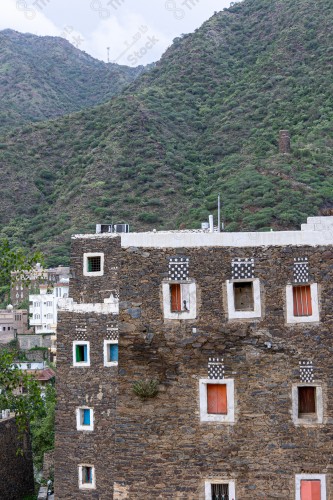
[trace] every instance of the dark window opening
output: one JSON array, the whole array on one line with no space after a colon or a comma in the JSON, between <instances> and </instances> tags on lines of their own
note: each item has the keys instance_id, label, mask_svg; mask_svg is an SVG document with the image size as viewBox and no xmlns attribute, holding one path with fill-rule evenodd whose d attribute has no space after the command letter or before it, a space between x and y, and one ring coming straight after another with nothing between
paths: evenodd
<instances>
[{"instance_id":1,"label":"dark window opening","mask_svg":"<svg viewBox=\"0 0 333 500\"><path fill-rule=\"evenodd\" d=\"M234 295L235 311L254 311L253 282L240 282L238 283L234 283Z\"/></svg>"},{"instance_id":2,"label":"dark window opening","mask_svg":"<svg viewBox=\"0 0 333 500\"><path fill-rule=\"evenodd\" d=\"M89 467L86 466L82 467L82 483L85 484L92 484L93 478L92 467Z\"/></svg>"},{"instance_id":3,"label":"dark window opening","mask_svg":"<svg viewBox=\"0 0 333 500\"><path fill-rule=\"evenodd\" d=\"M229 500L229 488L228 484L212 484L211 487L211 499L214 500Z\"/></svg>"},{"instance_id":4,"label":"dark window opening","mask_svg":"<svg viewBox=\"0 0 333 500\"><path fill-rule=\"evenodd\" d=\"M76 345L76 362L87 362L87 345Z\"/></svg>"},{"instance_id":5,"label":"dark window opening","mask_svg":"<svg viewBox=\"0 0 333 500\"><path fill-rule=\"evenodd\" d=\"M316 387L298 387L298 416L303 417L307 415L312 415L316 414Z\"/></svg>"},{"instance_id":6,"label":"dark window opening","mask_svg":"<svg viewBox=\"0 0 333 500\"><path fill-rule=\"evenodd\" d=\"M96 256L94 257L88 257L88 272L100 272L101 270L101 258L100 256Z\"/></svg>"},{"instance_id":7,"label":"dark window opening","mask_svg":"<svg viewBox=\"0 0 333 500\"><path fill-rule=\"evenodd\" d=\"M294 312L294 316L298 317L301 316L311 316L312 314L311 288L309 284L308 286L293 286L293 298Z\"/></svg>"}]
</instances>

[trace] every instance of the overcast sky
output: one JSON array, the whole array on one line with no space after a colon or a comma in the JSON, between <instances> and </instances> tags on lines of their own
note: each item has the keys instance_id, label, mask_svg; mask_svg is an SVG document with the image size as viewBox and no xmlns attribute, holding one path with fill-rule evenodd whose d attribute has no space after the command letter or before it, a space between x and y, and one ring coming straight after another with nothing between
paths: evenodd
<instances>
[{"instance_id":1,"label":"overcast sky","mask_svg":"<svg viewBox=\"0 0 333 500\"><path fill-rule=\"evenodd\" d=\"M184 33L192 32L217 11L229 6L231 0L0 0L1 9L0 16L0 30L9 28L22 32L27 32L40 35L62 36L79 48L99 59L107 61L109 48L109 61L135 66L158 60L174 38Z\"/></svg>"}]
</instances>

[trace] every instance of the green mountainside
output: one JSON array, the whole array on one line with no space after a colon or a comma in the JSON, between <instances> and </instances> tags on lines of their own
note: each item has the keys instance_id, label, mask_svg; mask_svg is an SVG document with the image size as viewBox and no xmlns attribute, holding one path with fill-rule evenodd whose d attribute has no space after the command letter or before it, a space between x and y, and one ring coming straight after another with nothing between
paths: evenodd
<instances>
[{"instance_id":1,"label":"green mountainside","mask_svg":"<svg viewBox=\"0 0 333 500\"><path fill-rule=\"evenodd\" d=\"M177 228L181 223L188 227L198 227L216 207L217 193L221 192L223 216L227 230L294 229L310 215L329 213L333 205L332 171L333 59L333 12L331 0L246 0L216 14L194 33L175 40L154 69L138 78L120 95L105 104L52 122L30 125L3 138L0 148L0 171L3 182L0 203L0 219L4 233L16 241L26 241L27 245L37 245L50 256L50 263L64 262L71 232L94 231L94 224L102 222L128 222L133 230ZM284 155L278 153L279 129L288 129L292 137L292 154Z\"/></svg>"},{"instance_id":2,"label":"green mountainside","mask_svg":"<svg viewBox=\"0 0 333 500\"><path fill-rule=\"evenodd\" d=\"M77 49L66 40L58 37L41 37L30 34L22 34L12 30L0 31L0 132L9 127L21 125L25 123L50 119L100 104L109 100L142 72L143 67L135 68L104 63Z\"/></svg>"}]
</instances>

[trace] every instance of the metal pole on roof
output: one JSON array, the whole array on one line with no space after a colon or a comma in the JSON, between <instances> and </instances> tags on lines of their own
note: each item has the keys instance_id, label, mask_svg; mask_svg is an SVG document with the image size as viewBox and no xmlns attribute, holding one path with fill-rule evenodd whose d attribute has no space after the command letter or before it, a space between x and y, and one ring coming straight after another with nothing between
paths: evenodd
<instances>
[{"instance_id":1,"label":"metal pole on roof","mask_svg":"<svg viewBox=\"0 0 333 500\"><path fill-rule=\"evenodd\" d=\"M221 232L221 198L219 193L218 198L218 232Z\"/></svg>"}]
</instances>

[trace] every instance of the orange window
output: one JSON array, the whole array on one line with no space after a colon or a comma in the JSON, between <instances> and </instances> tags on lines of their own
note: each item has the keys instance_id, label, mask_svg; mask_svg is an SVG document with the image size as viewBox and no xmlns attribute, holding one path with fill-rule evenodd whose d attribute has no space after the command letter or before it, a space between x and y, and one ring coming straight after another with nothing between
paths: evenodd
<instances>
[{"instance_id":1,"label":"orange window","mask_svg":"<svg viewBox=\"0 0 333 500\"><path fill-rule=\"evenodd\" d=\"M207 414L227 414L227 393L225 384L207 384Z\"/></svg>"},{"instance_id":2,"label":"orange window","mask_svg":"<svg viewBox=\"0 0 333 500\"><path fill-rule=\"evenodd\" d=\"M306 286L294 286L293 289L294 316L312 316L311 289L310 284Z\"/></svg>"},{"instance_id":3,"label":"orange window","mask_svg":"<svg viewBox=\"0 0 333 500\"><path fill-rule=\"evenodd\" d=\"M179 312L182 310L181 297L181 285L179 284L173 284L171 285L170 285L171 305L171 312Z\"/></svg>"},{"instance_id":4,"label":"orange window","mask_svg":"<svg viewBox=\"0 0 333 500\"><path fill-rule=\"evenodd\" d=\"M301 483L301 500L321 500L321 484L320 480L302 480Z\"/></svg>"}]
</instances>

